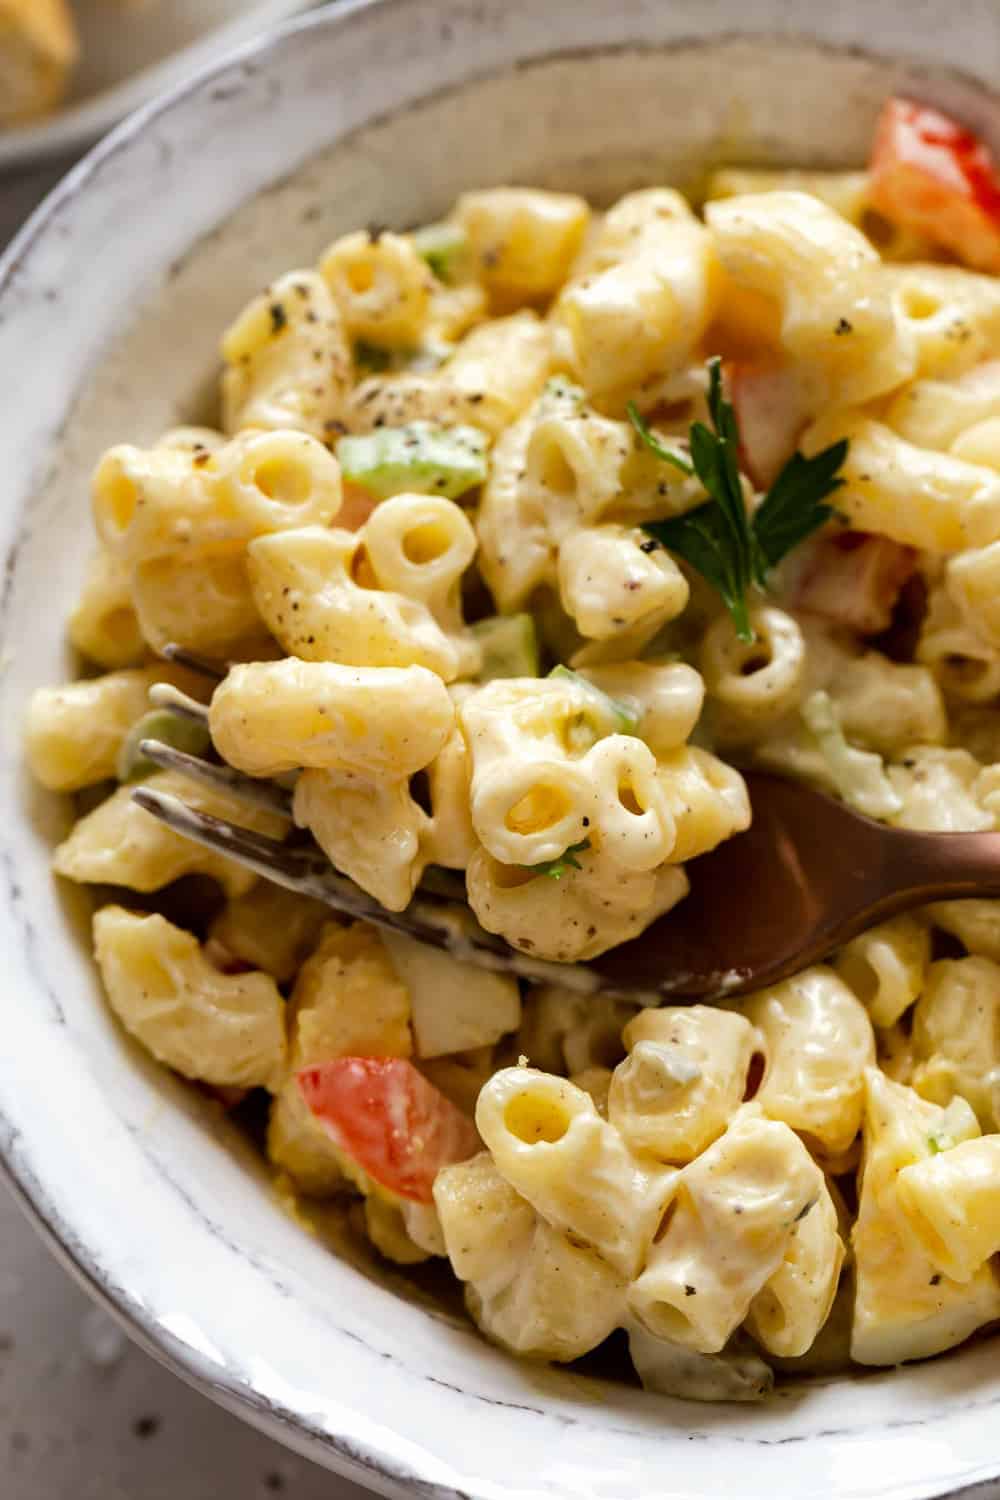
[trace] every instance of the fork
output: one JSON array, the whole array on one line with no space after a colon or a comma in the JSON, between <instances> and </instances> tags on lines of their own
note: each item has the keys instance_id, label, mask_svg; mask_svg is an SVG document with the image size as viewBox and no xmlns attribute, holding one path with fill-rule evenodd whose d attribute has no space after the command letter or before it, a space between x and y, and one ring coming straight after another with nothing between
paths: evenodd
<instances>
[{"instance_id":1,"label":"fork","mask_svg":"<svg viewBox=\"0 0 1000 1500\"><path fill-rule=\"evenodd\" d=\"M584 993L602 992L653 1005L667 999L730 998L770 985L823 958L870 925L932 901L1000 895L1000 833L928 833L885 827L803 784L767 773L745 772L753 815L751 828L687 864L690 894L636 938L583 964L533 959L482 928L465 902L463 881L445 871L430 870L404 912L390 912L334 868L314 842L290 844L197 811L175 797L143 785L133 791L133 800L176 832L229 857L273 882L326 903L332 909L448 951L457 959L530 981L552 983ZM293 822L288 789L183 752L156 740L144 740L140 752L158 766L210 785ZM208 710L168 684L151 689L153 705L208 723ZM224 675L214 664L170 646L163 655L217 681Z\"/></svg>"}]
</instances>

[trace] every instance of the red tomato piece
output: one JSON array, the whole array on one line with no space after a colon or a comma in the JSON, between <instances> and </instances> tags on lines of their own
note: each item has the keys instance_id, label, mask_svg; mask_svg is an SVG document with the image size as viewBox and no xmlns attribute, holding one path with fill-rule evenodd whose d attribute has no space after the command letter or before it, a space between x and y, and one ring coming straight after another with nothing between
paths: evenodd
<instances>
[{"instance_id":1,"label":"red tomato piece","mask_svg":"<svg viewBox=\"0 0 1000 1500\"><path fill-rule=\"evenodd\" d=\"M982 270L1000 272L1000 177L991 151L979 138L946 115L905 99L889 98L877 124L870 166L870 198L872 206L890 221L954 252L964 263Z\"/></svg>"},{"instance_id":2,"label":"red tomato piece","mask_svg":"<svg viewBox=\"0 0 1000 1500\"><path fill-rule=\"evenodd\" d=\"M482 1147L473 1123L423 1077L408 1060L397 1058L343 1057L300 1071L296 1076L301 1095L313 1116L325 1126L335 1141L371 1178L400 1197L423 1203L431 1202L434 1179L441 1168L474 1155Z\"/></svg>"},{"instance_id":3,"label":"red tomato piece","mask_svg":"<svg viewBox=\"0 0 1000 1500\"><path fill-rule=\"evenodd\" d=\"M345 481L343 485L343 495L341 507L333 522L336 527L353 531L357 531L363 526L378 503L377 498L364 488L350 481Z\"/></svg>"},{"instance_id":4,"label":"red tomato piece","mask_svg":"<svg viewBox=\"0 0 1000 1500\"><path fill-rule=\"evenodd\" d=\"M815 539L804 559L791 595L791 604L862 635L874 635L888 628L901 590L917 568L917 554L915 550L886 538L857 531L846 531Z\"/></svg>"},{"instance_id":5,"label":"red tomato piece","mask_svg":"<svg viewBox=\"0 0 1000 1500\"><path fill-rule=\"evenodd\" d=\"M739 426L741 445L741 466L758 489L765 490L772 484L793 453L808 416L800 378L790 366L732 361L725 366L726 382Z\"/></svg>"}]
</instances>

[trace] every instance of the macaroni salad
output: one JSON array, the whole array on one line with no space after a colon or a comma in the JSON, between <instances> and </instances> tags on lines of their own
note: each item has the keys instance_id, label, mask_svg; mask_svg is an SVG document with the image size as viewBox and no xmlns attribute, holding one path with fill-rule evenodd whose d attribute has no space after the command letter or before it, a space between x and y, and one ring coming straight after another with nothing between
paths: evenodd
<instances>
[{"instance_id":1,"label":"macaroni salad","mask_svg":"<svg viewBox=\"0 0 1000 1500\"><path fill-rule=\"evenodd\" d=\"M714 170L694 205L670 187L634 191L601 213L573 194L507 187L465 193L445 220L406 234L375 226L339 237L312 267L281 276L225 332L217 423L106 452L92 481L98 543L68 633L88 669L78 682L37 692L27 718L27 757L45 787L78 795L78 820L54 856L58 875L99 888L95 956L113 1014L150 1054L240 1112L268 1101L267 1154L285 1194L345 1201L381 1256L403 1265L446 1259L486 1337L525 1358L572 1362L621 1329L646 1389L696 1399L753 1400L782 1373L901 1363L955 1346L1000 1316L1000 901L947 902L881 924L806 972L746 999L648 1009L551 983L530 985L328 911L175 834L131 800L140 781L265 835L287 836L282 817L143 761L140 740L155 736L293 787L293 817L339 869L391 911L403 911L431 866L459 872L479 923L528 956L557 963L589 958L634 937L686 896L685 864L747 828L752 814L740 767L764 767L808 781L891 826L935 831L1000 828L1000 181L986 147L937 112L898 98L886 103L867 172ZM206 702L211 684L159 656L168 642L228 665L203 725L149 711L149 687L163 680Z\"/></svg>"}]
</instances>

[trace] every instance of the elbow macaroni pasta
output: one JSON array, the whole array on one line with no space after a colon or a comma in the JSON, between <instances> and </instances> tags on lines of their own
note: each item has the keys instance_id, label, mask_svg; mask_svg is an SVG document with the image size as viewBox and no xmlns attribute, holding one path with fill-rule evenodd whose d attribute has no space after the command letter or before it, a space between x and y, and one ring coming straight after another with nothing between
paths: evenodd
<instances>
[{"instance_id":1,"label":"elbow macaroni pasta","mask_svg":"<svg viewBox=\"0 0 1000 1500\"><path fill-rule=\"evenodd\" d=\"M166 1068L267 1113L266 1153L284 1200L319 1199L397 1268L445 1257L476 1325L500 1348L532 1360L574 1361L622 1329L645 1389L698 1400L758 1400L780 1376L932 1356L1000 1316L1000 900L947 901L879 923L812 968L745 998L653 1008L551 971L634 939L688 894L686 865L747 828L753 815L741 764L799 777L899 829L995 831L1000 805L1000 279L943 262L926 224L882 213L878 174L719 169L708 175L703 214L671 187L639 189L600 213L575 195L512 185L466 192L438 225L341 233L311 267L279 276L227 328L215 425L173 429L149 447L124 440L98 461L91 492L97 540L67 632L84 663L63 687L41 688L26 709L25 757L43 788L80 796L77 821L54 855L58 875L93 889L95 957L112 1013ZM282 779L287 817L146 763L145 785L264 837L304 845L393 913L453 882L482 926L545 967L531 984L370 924L332 920L329 910L175 834L131 799L138 739L157 682L205 700L215 756L246 776ZM716 357L741 440L729 497L754 525L782 479L790 533L802 498L791 459L847 440L832 520L746 593L752 641L740 639L713 573L720 559L694 424L718 419L705 360ZM218 683L172 663L173 649L218 663Z\"/></svg>"}]
</instances>

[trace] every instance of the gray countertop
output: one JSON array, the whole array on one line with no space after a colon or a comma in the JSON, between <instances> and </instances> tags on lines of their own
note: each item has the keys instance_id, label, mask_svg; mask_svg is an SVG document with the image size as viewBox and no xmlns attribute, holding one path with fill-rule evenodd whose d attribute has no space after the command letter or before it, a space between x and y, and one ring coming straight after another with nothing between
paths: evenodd
<instances>
[{"instance_id":1,"label":"gray countertop","mask_svg":"<svg viewBox=\"0 0 1000 1500\"><path fill-rule=\"evenodd\" d=\"M8 1192L0 1189L0 1492L6 1500L259 1500L364 1500L364 1492L282 1449L189 1388L128 1341L108 1315L96 1308L48 1253Z\"/></svg>"},{"instance_id":2,"label":"gray countertop","mask_svg":"<svg viewBox=\"0 0 1000 1500\"><path fill-rule=\"evenodd\" d=\"M94 1306L43 1246L11 1195L0 1186L0 1467L2 1500L254 1500L277 1496L298 1500L363 1500L366 1493L287 1452L187 1387L124 1337L110 1317ZM66 167L67 163L32 174L0 179L0 249Z\"/></svg>"}]
</instances>

